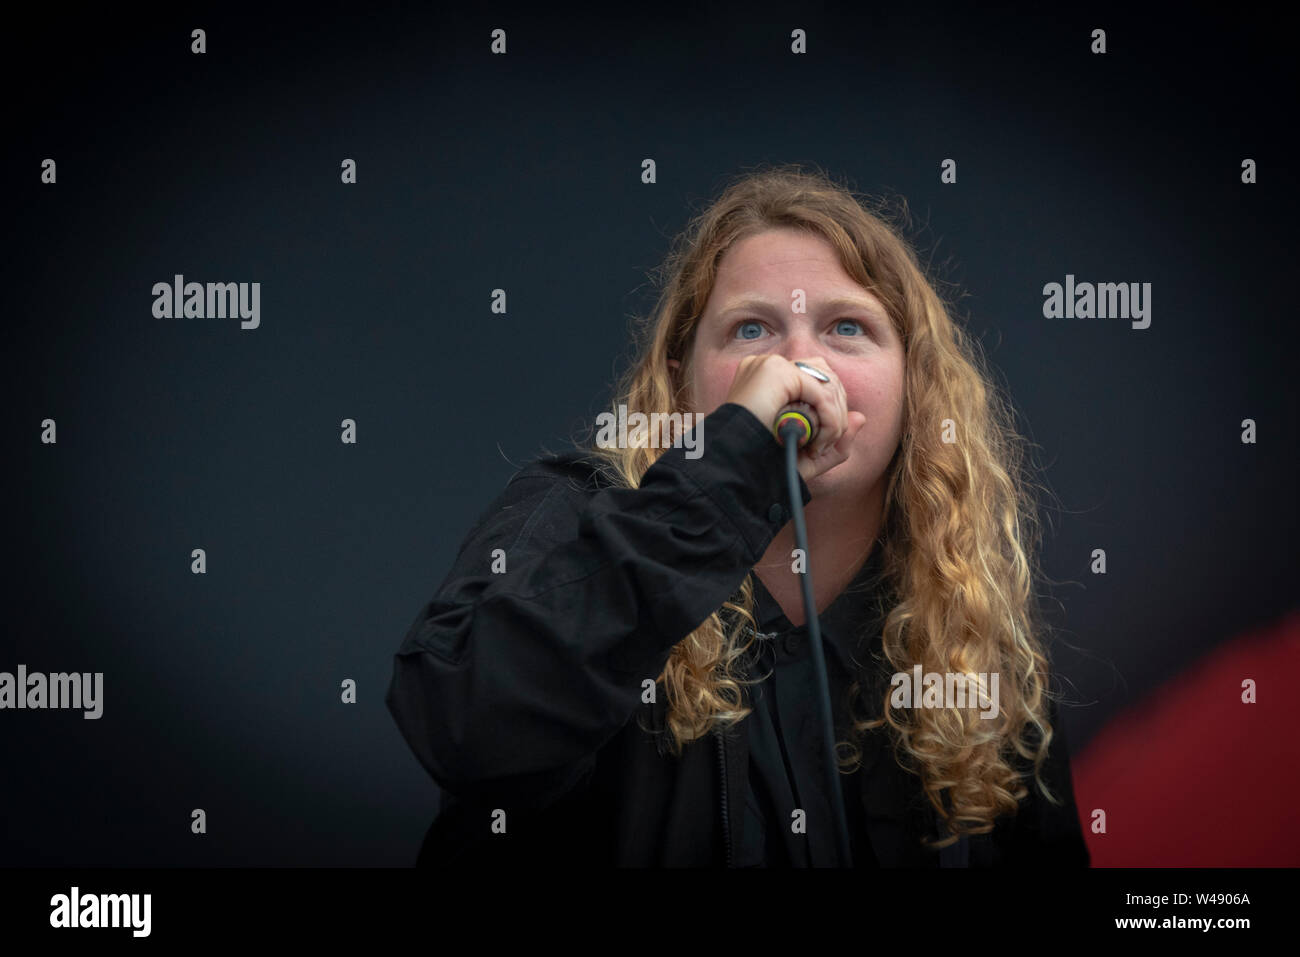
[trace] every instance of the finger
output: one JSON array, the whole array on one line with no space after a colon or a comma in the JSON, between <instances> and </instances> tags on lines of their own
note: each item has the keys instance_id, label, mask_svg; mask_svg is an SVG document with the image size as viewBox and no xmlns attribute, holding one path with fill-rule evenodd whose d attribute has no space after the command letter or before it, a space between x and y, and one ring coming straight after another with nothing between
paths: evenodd
<instances>
[{"instance_id":1,"label":"finger","mask_svg":"<svg viewBox=\"0 0 1300 957\"><path fill-rule=\"evenodd\" d=\"M807 368L800 369L801 381L800 388L801 398L813 406L819 420L817 439L807 447L807 453L811 459L825 454L842 434L846 424L845 414L847 409L846 393L843 384L825 360L819 357L805 357L793 361ZM826 381L814 375L809 368L817 370Z\"/></svg>"},{"instance_id":2,"label":"finger","mask_svg":"<svg viewBox=\"0 0 1300 957\"><path fill-rule=\"evenodd\" d=\"M866 416L856 411L848 412L848 420L845 431L837 445L847 456L856 437L866 423Z\"/></svg>"},{"instance_id":3,"label":"finger","mask_svg":"<svg viewBox=\"0 0 1300 957\"><path fill-rule=\"evenodd\" d=\"M820 437L822 454L829 451L840 441L848 425L847 410L847 396L842 384L836 379L829 385L826 400L826 413L823 417L824 428Z\"/></svg>"}]
</instances>

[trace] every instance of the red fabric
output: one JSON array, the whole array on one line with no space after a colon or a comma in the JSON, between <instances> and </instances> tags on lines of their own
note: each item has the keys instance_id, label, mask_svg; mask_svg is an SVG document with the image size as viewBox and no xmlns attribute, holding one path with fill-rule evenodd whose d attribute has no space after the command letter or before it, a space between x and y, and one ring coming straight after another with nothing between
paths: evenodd
<instances>
[{"instance_id":1,"label":"red fabric","mask_svg":"<svg viewBox=\"0 0 1300 957\"><path fill-rule=\"evenodd\" d=\"M1115 718L1072 759L1075 790L1082 824L1094 867L1195 867L1300 866L1300 612L1293 612L1273 628L1226 642L1135 707ZM1242 703L1242 683L1247 677L1255 681L1256 704ZM1106 834L1093 833L1093 809L1105 810Z\"/></svg>"}]
</instances>

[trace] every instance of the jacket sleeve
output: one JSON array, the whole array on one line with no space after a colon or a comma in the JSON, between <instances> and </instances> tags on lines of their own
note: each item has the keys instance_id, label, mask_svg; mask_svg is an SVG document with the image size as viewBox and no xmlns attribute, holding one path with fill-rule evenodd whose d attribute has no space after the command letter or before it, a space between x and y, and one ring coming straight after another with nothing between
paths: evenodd
<instances>
[{"instance_id":1,"label":"jacket sleeve","mask_svg":"<svg viewBox=\"0 0 1300 957\"><path fill-rule=\"evenodd\" d=\"M673 647L731 597L789 517L783 450L771 432L745 407L727 402L697 425L698 458L687 458L685 446L667 449L646 472L639 488L578 492L562 474L531 466L515 476L466 538L444 583L420 611L397 652L386 702L407 743L437 783L460 799L505 801L523 809L541 809L583 784L594 765L596 752L630 720L641 702L642 681L659 676ZM506 572L493 574L493 551L504 550ZM799 492L805 505L812 498L801 477Z\"/></svg>"}]
</instances>

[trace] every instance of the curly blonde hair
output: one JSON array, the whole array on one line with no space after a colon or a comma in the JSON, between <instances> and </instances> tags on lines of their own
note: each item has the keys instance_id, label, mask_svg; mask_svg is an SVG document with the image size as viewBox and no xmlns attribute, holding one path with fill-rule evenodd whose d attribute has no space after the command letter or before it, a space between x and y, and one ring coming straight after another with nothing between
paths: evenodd
<instances>
[{"instance_id":1,"label":"curly blonde hair","mask_svg":"<svg viewBox=\"0 0 1300 957\"><path fill-rule=\"evenodd\" d=\"M881 627L882 649L893 670L1000 675L1000 706L991 720L973 708L889 708L889 689L879 692L880 717L853 717L854 733L888 726L899 765L918 775L947 833L923 839L933 847L947 846L963 834L988 833L998 817L1017 812L1030 771L1045 798L1059 804L1039 776L1053 733L1048 716L1048 664L1031 595L1039 530L1028 481L1021 475L1026 459L1010 405L993 386L978 346L954 322L884 202L863 197L823 172L786 164L741 174L678 235L658 272L659 302L636 329L637 356L615 387L612 408L624 403L629 413L685 412L668 359L687 360L722 257L736 242L774 227L804 230L829 240L847 274L881 300L905 347L904 434L889 469L880 544L891 600ZM673 648L659 681L665 689L672 754L715 728L738 723L750 713L741 688L751 682L739 667L756 631L752 572L732 598ZM582 442L614 484L633 489L663 450L647 447L608 448ZM851 771L863 756L856 741L849 741L840 768ZM957 442L944 442L944 429L955 430ZM851 686L855 697L863 691L860 679Z\"/></svg>"}]
</instances>

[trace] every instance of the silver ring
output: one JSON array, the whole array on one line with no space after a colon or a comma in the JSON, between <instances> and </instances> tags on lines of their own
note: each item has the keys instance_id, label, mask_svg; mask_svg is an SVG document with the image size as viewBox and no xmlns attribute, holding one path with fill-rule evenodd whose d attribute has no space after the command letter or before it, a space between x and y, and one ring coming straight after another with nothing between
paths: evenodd
<instances>
[{"instance_id":1,"label":"silver ring","mask_svg":"<svg viewBox=\"0 0 1300 957\"><path fill-rule=\"evenodd\" d=\"M820 370L805 363L797 361L794 364L799 368L812 376L819 381L827 384L831 381L829 377Z\"/></svg>"}]
</instances>

